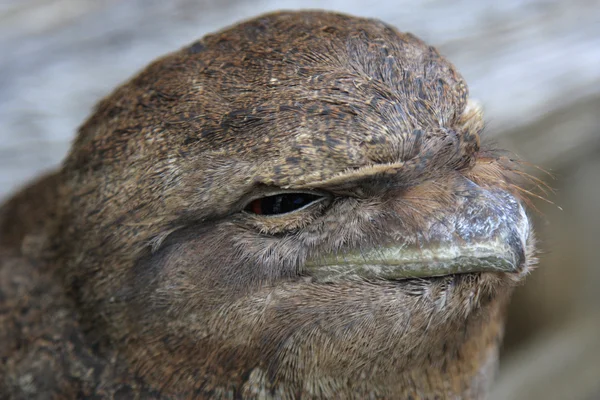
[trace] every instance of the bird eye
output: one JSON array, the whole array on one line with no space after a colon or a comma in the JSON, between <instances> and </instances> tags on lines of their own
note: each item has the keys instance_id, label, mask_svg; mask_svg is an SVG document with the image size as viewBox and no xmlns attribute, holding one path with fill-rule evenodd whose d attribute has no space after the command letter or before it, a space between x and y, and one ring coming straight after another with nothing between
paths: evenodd
<instances>
[{"instance_id":1,"label":"bird eye","mask_svg":"<svg viewBox=\"0 0 600 400\"><path fill-rule=\"evenodd\" d=\"M276 215L289 213L300 209L322 198L322 196L308 193L284 193L255 199L246 206L245 211L260 215Z\"/></svg>"}]
</instances>

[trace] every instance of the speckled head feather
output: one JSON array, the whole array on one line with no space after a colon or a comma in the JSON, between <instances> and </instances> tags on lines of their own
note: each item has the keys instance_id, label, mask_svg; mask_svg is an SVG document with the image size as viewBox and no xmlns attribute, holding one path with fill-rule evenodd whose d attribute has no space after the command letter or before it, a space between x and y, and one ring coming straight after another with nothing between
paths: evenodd
<instances>
[{"instance_id":1,"label":"speckled head feather","mask_svg":"<svg viewBox=\"0 0 600 400\"><path fill-rule=\"evenodd\" d=\"M19 245L39 267L35 284L11 289L9 293L46 289L53 301L37 304L38 315L52 305L64 312L54 322L31 318L32 332L21 345L6 349L5 385L15 397L26 390L17 375L27 373L34 381L53 376L47 393L166 398L480 398L490 383L502 330L502 314L512 286L526 274L532 263L533 240L514 179L514 166L506 159L480 147L482 112L469 101L467 86L454 67L430 46L379 21L323 12L281 12L258 17L204 38L157 61L99 103L92 117L82 126L62 169L51 177L53 185L36 184L23 197L52 193L46 210L3 242ZM299 194L318 199L290 212L264 215L248 205L265 198ZM497 253L509 258L507 270L491 271ZM26 202L13 200L3 210L22 210ZM45 369L31 359L44 349ZM40 340L46 329L53 334L49 344ZM483 247L491 249L491 259L481 256ZM5 308L15 310L26 297Z\"/></svg>"}]
</instances>

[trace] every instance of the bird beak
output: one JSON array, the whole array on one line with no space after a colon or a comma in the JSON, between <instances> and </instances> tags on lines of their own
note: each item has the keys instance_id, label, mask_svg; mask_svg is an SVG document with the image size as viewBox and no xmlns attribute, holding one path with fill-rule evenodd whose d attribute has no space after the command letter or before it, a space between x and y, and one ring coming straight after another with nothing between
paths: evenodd
<instances>
[{"instance_id":1,"label":"bird beak","mask_svg":"<svg viewBox=\"0 0 600 400\"><path fill-rule=\"evenodd\" d=\"M421 234L413 241L401 243L391 243L372 248L355 249L345 252L329 253L309 259L305 265L306 271L316 282L331 282L352 280L377 279L392 280L414 278L424 278L457 274L483 272L518 273L523 270L526 263L526 248L530 233L530 223L521 202L506 191L498 190L484 190L477 186L473 193L477 196L467 196L457 210L443 217L443 223L432 223L425 234Z\"/></svg>"}]
</instances>

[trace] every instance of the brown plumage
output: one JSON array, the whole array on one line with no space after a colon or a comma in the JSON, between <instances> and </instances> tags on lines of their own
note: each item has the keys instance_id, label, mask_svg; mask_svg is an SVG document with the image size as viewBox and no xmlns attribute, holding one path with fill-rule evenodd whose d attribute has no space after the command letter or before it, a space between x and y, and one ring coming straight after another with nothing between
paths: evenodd
<instances>
[{"instance_id":1,"label":"brown plumage","mask_svg":"<svg viewBox=\"0 0 600 400\"><path fill-rule=\"evenodd\" d=\"M468 102L467 86L455 69L434 48L379 21L322 12L287 12L265 15L214 34L157 61L102 101L81 129L60 171L46 176L7 202L1 210L0 353L0 392L6 398L357 398L480 398L492 380L502 328L502 312L513 286L531 269L533 241L519 195L516 166L505 157L481 147L482 113Z\"/></svg>"}]
</instances>

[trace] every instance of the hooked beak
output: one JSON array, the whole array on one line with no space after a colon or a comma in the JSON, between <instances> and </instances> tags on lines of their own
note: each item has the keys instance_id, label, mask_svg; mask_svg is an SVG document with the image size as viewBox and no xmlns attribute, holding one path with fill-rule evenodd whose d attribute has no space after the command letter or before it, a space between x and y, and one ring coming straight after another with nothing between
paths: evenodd
<instances>
[{"instance_id":1,"label":"hooked beak","mask_svg":"<svg viewBox=\"0 0 600 400\"><path fill-rule=\"evenodd\" d=\"M470 196L466 197L454 212L444 217L444 223L431 224L425 233L410 243L391 243L368 249L354 249L347 252L331 253L310 259L305 264L306 271L316 282L334 282L352 280L376 279L393 280L413 278L426 278L457 274L485 272L517 273L523 270L526 262L526 247L530 232L530 223L521 202L508 192L501 190L486 190L469 181L467 185L475 185L469 188Z\"/></svg>"}]
</instances>

